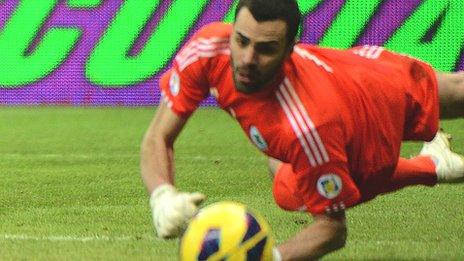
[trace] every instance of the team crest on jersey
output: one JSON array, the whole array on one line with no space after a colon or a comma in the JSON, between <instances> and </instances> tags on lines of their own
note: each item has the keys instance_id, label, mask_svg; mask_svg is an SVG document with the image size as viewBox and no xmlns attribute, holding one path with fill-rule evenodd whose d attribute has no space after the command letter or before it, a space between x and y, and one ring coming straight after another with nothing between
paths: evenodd
<instances>
[{"instance_id":1,"label":"team crest on jersey","mask_svg":"<svg viewBox=\"0 0 464 261\"><path fill-rule=\"evenodd\" d=\"M252 125L249 130L249 135L254 144L261 150L263 151L267 150L268 146L266 142L263 137L259 131L256 127Z\"/></svg>"},{"instance_id":2,"label":"team crest on jersey","mask_svg":"<svg viewBox=\"0 0 464 261\"><path fill-rule=\"evenodd\" d=\"M332 199L338 196L340 193L342 189L342 182L340 177L339 176L332 173L327 174L323 175L318 179L317 184L317 188L319 193L323 196L328 199Z\"/></svg>"},{"instance_id":3,"label":"team crest on jersey","mask_svg":"<svg viewBox=\"0 0 464 261\"><path fill-rule=\"evenodd\" d=\"M170 91L173 96L177 96L179 94L180 88L180 79L178 74L176 73L178 72L173 71L171 74L170 80L169 81L169 85Z\"/></svg>"}]
</instances>

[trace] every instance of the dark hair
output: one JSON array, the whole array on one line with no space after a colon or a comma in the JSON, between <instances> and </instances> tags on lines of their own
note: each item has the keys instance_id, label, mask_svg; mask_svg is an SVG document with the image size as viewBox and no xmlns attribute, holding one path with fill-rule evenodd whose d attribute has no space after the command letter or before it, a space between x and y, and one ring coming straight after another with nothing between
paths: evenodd
<instances>
[{"instance_id":1,"label":"dark hair","mask_svg":"<svg viewBox=\"0 0 464 261\"><path fill-rule=\"evenodd\" d=\"M242 7L247 7L255 19L259 22L277 20L283 20L287 25L287 43L292 44L298 32L300 24L301 18L301 14L296 0L240 0L237 7L235 11L235 20L237 15Z\"/></svg>"}]
</instances>

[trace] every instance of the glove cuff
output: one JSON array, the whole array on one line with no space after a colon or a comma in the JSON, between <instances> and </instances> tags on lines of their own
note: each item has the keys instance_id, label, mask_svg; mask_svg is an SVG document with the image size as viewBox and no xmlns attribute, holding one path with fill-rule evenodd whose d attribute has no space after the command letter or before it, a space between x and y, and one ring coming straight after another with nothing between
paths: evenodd
<instances>
[{"instance_id":1,"label":"glove cuff","mask_svg":"<svg viewBox=\"0 0 464 261\"><path fill-rule=\"evenodd\" d=\"M173 194L177 192L177 189L171 184L166 183L161 185L160 185L156 188L153 191L150 196L150 205L153 209L158 203L158 202L166 193Z\"/></svg>"},{"instance_id":2,"label":"glove cuff","mask_svg":"<svg viewBox=\"0 0 464 261\"><path fill-rule=\"evenodd\" d=\"M280 252L277 247L273 247L272 251L273 259L272 257L273 261L282 261L282 256Z\"/></svg>"}]
</instances>

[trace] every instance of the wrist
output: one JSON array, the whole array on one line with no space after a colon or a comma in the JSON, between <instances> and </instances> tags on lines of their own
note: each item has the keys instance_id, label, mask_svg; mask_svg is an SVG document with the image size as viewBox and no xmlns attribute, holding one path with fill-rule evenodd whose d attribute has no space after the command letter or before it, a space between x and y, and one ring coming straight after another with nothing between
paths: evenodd
<instances>
[{"instance_id":1,"label":"wrist","mask_svg":"<svg viewBox=\"0 0 464 261\"><path fill-rule=\"evenodd\" d=\"M171 184L167 183L160 185L153 190L150 196L150 204L153 209L156 204L157 206L157 202L166 195L169 194L173 194L177 192L176 188Z\"/></svg>"}]
</instances>

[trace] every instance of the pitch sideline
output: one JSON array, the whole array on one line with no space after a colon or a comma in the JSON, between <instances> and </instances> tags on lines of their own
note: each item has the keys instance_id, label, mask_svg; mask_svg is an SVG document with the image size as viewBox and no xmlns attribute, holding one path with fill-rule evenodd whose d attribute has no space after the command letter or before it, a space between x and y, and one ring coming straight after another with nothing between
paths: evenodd
<instances>
[{"instance_id":1,"label":"pitch sideline","mask_svg":"<svg viewBox=\"0 0 464 261\"><path fill-rule=\"evenodd\" d=\"M155 237L144 237L140 238L136 236L120 236L116 237L102 236L71 236L37 236L21 234L0 234L0 240L7 241L7 240L14 241L53 241L64 242L68 241L73 242L83 242L106 241L120 241L143 240L162 240ZM386 240L374 241L350 240L347 244L370 243L374 243L380 245L395 245L407 243L410 244L426 244L429 242L421 241L398 241L396 240L392 241Z\"/></svg>"},{"instance_id":2,"label":"pitch sideline","mask_svg":"<svg viewBox=\"0 0 464 261\"><path fill-rule=\"evenodd\" d=\"M135 236L118 236L118 237L100 236L97 235L93 236L39 236L20 234L0 234L0 240L7 241L7 240L12 241L54 241L63 242L67 241L76 242L82 242L105 241L121 241L142 240L140 239L147 240L145 239L154 240L159 240L154 237L147 238L143 237L142 238Z\"/></svg>"}]
</instances>

